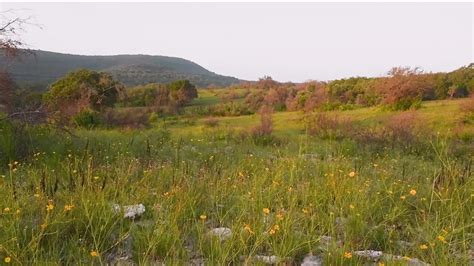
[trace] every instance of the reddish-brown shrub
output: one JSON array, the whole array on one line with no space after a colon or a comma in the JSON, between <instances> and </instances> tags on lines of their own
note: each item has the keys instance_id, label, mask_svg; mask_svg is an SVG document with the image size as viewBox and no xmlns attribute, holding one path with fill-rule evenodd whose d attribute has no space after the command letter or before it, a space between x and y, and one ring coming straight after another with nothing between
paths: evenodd
<instances>
[{"instance_id":1,"label":"reddish-brown shrub","mask_svg":"<svg viewBox=\"0 0 474 266\"><path fill-rule=\"evenodd\" d=\"M269 136L272 134L273 130L273 117L272 119L273 110L272 108L266 105L265 105L260 108L259 112L260 118L260 124L256 126L251 129L251 135L255 137L258 137Z\"/></svg>"},{"instance_id":2,"label":"reddish-brown shrub","mask_svg":"<svg viewBox=\"0 0 474 266\"><path fill-rule=\"evenodd\" d=\"M460 105L461 111L469 115L470 113L470 115L474 114L474 91L467 100Z\"/></svg>"},{"instance_id":3,"label":"reddish-brown shrub","mask_svg":"<svg viewBox=\"0 0 474 266\"><path fill-rule=\"evenodd\" d=\"M341 118L338 114L331 114L324 112L317 112L319 113L312 114L305 117L306 130L308 134L313 136L317 136L321 138L327 138L336 139L340 138L349 137L353 136L354 132L354 126L353 122L349 119L345 118Z\"/></svg>"},{"instance_id":4,"label":"reddish-brown shrub","mask_svg":"<svg viewBox=\"0 0 474 266\"><path fill-rule=\"evenodd\" d=\"M234 90L232 89L228 91L224 91L220 93L219 94L219 98L223 101L221 102L226 103L231 102L239 98L239 94Z\"/></svg>"},{"instance_id":5,"label":"reddish-brown shrub","mask_svg":"<svg viewBox=\"0 0 474 266\"><path fill-rule=\"evenodd\" d=\"M392 109L399 110L407 110L416 107L424 98L433 93L435 85L432 78L429 74L425 74L417 68L413 69L400 67L396 67L389 71L389 77L379 79L376 85L378 93L382 96L382 103L392 107Z\"/></svg>"},{"instance_id":6,"label":"reddish-brown shrub","mask_svg":"<svg viewBox=\"0 0 474 266\"><path fill-rule=\"evenodd\" d=\"M205 126L211 127L215 127L219 125L219 120L217 118L213 117L210 117L208 118L203 121Z\"/></svg>"},{"instance_id":7,"label":"reddish-brown shrub","mask_svg":"<svg viewBox=\"0 0 474 266\"><path fill-rule=\"evenodd\" d=\"M473 123L474 123L474 93L473 93L468 100L467 100L460 105L460 109L463 114L462 119L462 123L466 124Z\"/></svg>"},{"instance_id":8,"label":"reddish-brown shrub","mask_svg":"<svg viewBox=\"0 0 474 266\"><path fill-rule=\"evenodd\" d=\"M421 118L416 111L406 111L392 116L384 123L383 134L384 137L393 143L408 144L416 142L420 136L428 137L429 133L429 128L427 124Z\"/></svg>"}]
</instances>

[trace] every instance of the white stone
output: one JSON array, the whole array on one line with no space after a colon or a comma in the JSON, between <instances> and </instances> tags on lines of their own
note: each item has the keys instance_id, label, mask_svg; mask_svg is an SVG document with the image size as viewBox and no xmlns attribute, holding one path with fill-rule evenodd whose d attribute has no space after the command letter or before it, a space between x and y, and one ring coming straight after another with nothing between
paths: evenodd
<instances>
[{"instance_id":1,"label":"white stone","mask_svg":"<svg viewBox=\"0 0 474 266\"><path fill-rule=\"evenodd\" d=\"M232 237L232 232L230 228L222 227L217 227L219 228L214 228L209 231L209 234L212 236L218 237L221 241L229 239Z\"/></svg>"},{"instance_id":2,"label":"white stone","mask_svg":"<svg viewBox=\"0 0 474 266\"><path fill-rule=\"evenodd\" d=\"M312 255L307 255L303 260L301 266L321 266L323 265L323 261L321 257Z\"/></svg>"},{"instance_id":3,"label":"white stone","mask_svg":"<svg viewBox=\"0 0 474 266\"><path fill-rule=\"evenodd\" d=\"M115 213L119 213L123 211L124 215L123 217L125 218L134 219L137 217L141 216L145 211L145 206L142 204L129 205L125 206L121 206L117 204L114 204L113 208L115 212Z\"/></svg>"},{"instance_id":4,"label":"white stone","mask_svg":"<svg viewBox=\"0 0 474 266\"><path fill-rule=\"evenodd\" d=\"M355 251L354 254L358 255L358 256L367 258L372 260L377 261L382 258L383 254L383 252L382 251L370 250L363 250L361 251Z\"/></svg>"},{"instance_id":5,"label":"white stone","mask_svg":"<svg viewBox=\"0 0 474 266\"><path fill-rule=\"evenodd\" d=\"M410 266L429 266L430 264L424 262L416 258L407 258L399 255L385 254L384 253L383 258L386 261L404 261Z\"/></svg>"},{"instance_id":6,"label":"white stone","mask_svg":"<svg viewBox=\"0 0 474 266\"><path fill-rule=\"evenodd\" d=\"M280 258L276 256L272 255L273 256L257 255L253 258L256 260L267 264L275 264L279 262L280 262Z\"/></svg>"}]
</instances>

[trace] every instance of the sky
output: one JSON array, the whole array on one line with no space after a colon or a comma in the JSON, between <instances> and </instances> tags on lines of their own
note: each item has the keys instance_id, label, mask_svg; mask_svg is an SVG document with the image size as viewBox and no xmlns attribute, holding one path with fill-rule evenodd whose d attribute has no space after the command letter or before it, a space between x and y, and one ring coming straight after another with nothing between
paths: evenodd
<instances>
[{"instance_id":1,"label":"sky","mask_svg":"<svg viewBox=\"0 0 474 266\"><path fill-rule=\"evenodd\" d=\"M141 54L173 56L188 59L216 73L253 81L267 75L279 81L329 80L353 76L383 76L392 66L407 66L420 67L427 71L450 71L474 61L473 3L156 3L9 3L1 2L0 10L4 11L12 9L20 16L33 16L33 21L42 27L27 26L21 37L31 48L57 52L88 55Z\"/></svg>"}]
</instances>

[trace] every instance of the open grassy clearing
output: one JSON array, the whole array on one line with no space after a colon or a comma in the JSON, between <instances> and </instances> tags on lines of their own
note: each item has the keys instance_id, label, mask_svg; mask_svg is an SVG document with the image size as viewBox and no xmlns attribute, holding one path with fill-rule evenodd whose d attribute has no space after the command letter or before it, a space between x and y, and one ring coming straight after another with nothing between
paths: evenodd
<instances>
[{"instance_id":1,"label":"open grassy clearing","mask_svg":"<svg viewBox=\"0 0 474 266\"><path fill-rule=\"evenodd\" d=\"M428 126L434 130L444 134L451 134L453 130L457 127L462 119L462 113L459 112L460 105L468 99L459 99L457 100L448 100L424 102L421 108L416 111L420 119ZM385 110L380 107L370 107L344 111L332 111L327 113L336 114L341 117L348 118L358 123L365 125L378 124L391 117L399 112ZM277 112L273 114L275 134L284 136L297 135L304 135L304 125L302 121L303 112L297 111L292 112ZM258 114L253 115L230 117L216 117L219 121L219 126L231 130L244 130L249 128L258 124L260 119ZM206 130L205 122L207 118L200 118L190 124L182 121L170 125L169 128L173 134L187 134ZM470 126L463 129L467 132L474 133L474 127Z\"/></svg>"},{"instance_id":2,"label":"open grassy clearing","mask_svg":"<svg viewBox=\"0 0 474 266\"><path fill-rule=\"evenodd\" d=\"M35 151L23 161L13 162L3 171L0 186L3 192L0 198L1 215L0 256L16 264L89 264L124 263L181 265L205 263L209 265L240 264L263 264L267 261L283 264L298 264L310 253L328 265L360 265L368 261L355 251L371 249L394 255L379 256L376 260L387 265L403 265L416 262L413 258L435 265L464 265L469 263L474 233L473 225L474 186L471 169L472 151L452 156L449 135L443 134L405 148L388 145L381 147L346 139L321 139L305 135L298 111L274 113L275 134L281 141L262 145L233 133L257 125L259 116L223 117L217 127L205 127L202 119L187 125L179 121L163 130L159 121L154 129L142 130L77 130L74 137L61 134L45 135L35 143ZM459 119L456 115L459 101L427 102L418 112L440 132L453 128ZM391 112L367 108L343 112L339 114L369 124L390 116ZM123 206L143 203L146 211L136 219L123 218L124 212L115 212L114 205ZM212 236L217 227L228 231Z\"/></svg>"}]
</instances>

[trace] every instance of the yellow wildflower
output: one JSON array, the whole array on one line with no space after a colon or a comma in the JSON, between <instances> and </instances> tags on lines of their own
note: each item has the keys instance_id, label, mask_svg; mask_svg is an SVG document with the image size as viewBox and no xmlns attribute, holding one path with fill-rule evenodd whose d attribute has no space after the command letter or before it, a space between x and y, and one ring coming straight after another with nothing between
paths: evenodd
<instances>
[{"instance_id":1,"label":"yellow wildflower","mask_svg":"<svg viewBox=\"0 0 474 266\"><path fill-rule=\"evenodd\" d=\"M5 207L4 210L4 212L9 212L11 209L9 207Z\"/></svg>"},{"instance_id":2,"label":"yellow wildflower","mask_svg":"<svg viewBox=\"0 0 474 266\"><path fill-rule=\"evenodd\" d=\"M426 244L422 244L418 247L423 250L429 249L428 248L428 246Z\"/></svg>"},{"instance_id":3,"label":"yellow wildflower","mask_svg":"<svg viewBox=\"0 0 474 266\"><path fill-rule=\"evenodd\" d=\"M246 224L245 223L244 230L252 234L254 234L254 233L251 228L250 225Z\"/></svg>"},{"instance_id":4,"label":"yellow wildflower","mask_svg":"<svg viewBox=\"0 0 474 266\"><path fill-rule=\"evenodd\" d=\"M447 242L444 236L440 235L437 237L438 240L444 243L448 243Z\"/></svg>"},{"instance_id":5,"label":"yellow wildflower","mask_svg":"<svg viewBox=\"0 0 474 266\"><path fill-rule=\"evenodd\" d=\"M404 196L400 196L401 201L402 200L405 200L406 198L406 196L402 195Z\"/></svg>"},{"instance_id":6,"label":"yellow wildflower","mask_svg":"<svg viewBox=\"0 0 474 266\"><path fill-rule=\"evenodd\" d=\"M50 202L46 205L46 210L48 211L52 211L54 209L54 205Z\"/></svg>"},{"instance_id":7,"label":"yellow wildflower","mask_svg":"<svg viewBox=\"0 0 474 266\"><path fill-rule=\"evenodd\" d=\"M270 213L270 209L268 208L263 208L263 212L266 216L267 215Z\"/></svg>"},{"instance_id":8,"label":"yellow wildflower","mask_svg":"<svg viewBox=\"0 0 474 266\"><path fill-rule=\"evenodd\" d=\"M355 206L351 204L349 205L350 209L354 209L355 207Z\"/></svg>"},{"instance_id":9,"label":"yellow wildflower","mask_svg":"<svg viewBox=\"0 0 474 266\"><path fill-rule=\"evenodd\" d=\"M283 220L283 214L281 213L277 213L279 214L276 214L277 219L282 220Z\"/></svg>"},{"instance_id":10,"label":"yellow wildflower","mask_svg":"<svg viewBox=\"0 0 474 266\"><path fill-rule=\"evenodd\" d=\"M70 204L64 206L64 211L67 211L65 212L70 211L74 208L74 205L68 205Z\"/></svg>"},{"instance_id":11,"label":"yellow wildflower","mask_svg":"<svg viewBox=\"0 0 474 266\"><path fill-rule=\"evenodd\" d=\"M417 192L415 189L412 189L412 191L411 189L409 193L413 196L415 196Z\"/></svg>"},{"instance_id":12,"label":"yellow wildflower","mask_svg":"<svg viewBox=\"0 0 474 266\"><path fill-rule=\"evenodd\" d=\"M99 255L100 254L96 251L91 251L90 254L92 257L98 257Z\"/></svg>"},{"instance_id":13,"label":"yellow wildflower","mask_svg":"<svg viewBox=\"0 0 474 266\"><path fill-rule=\"evenodd\" d=\"M348 259L352 258L352 253L350 252L344 252L344 257Z\"/></svg>"},{"instance_id":14,"label":"yellow wildflower","mask_svg":"<svg viewBox=\"0 0 474 266\"><path fill-rule=\"evenodd\" d=\"M8 256L4 258L4 262L6 263L10 263L11 261L11 257Z\"/></svg>"},{"instance_id":15,"label":"yellow wildflower","mask_svg":"<svg viewBox=\"0 0 474 266\"><path fill-rule=\"evenodd\" d=\"M348 177L353 177L357 174L353 171L348 174L350 176Z\"/></svg>"},{"instance_id":16,"label":"yellow wildflower","mask_svg":"<svg viewBox=\"0 0 474 266\"><path fill-rule=\"evenodd\" d=\"M205 214L201 214L200 217L201 221L202 219L203 221L207 219L207 216Z\"/></svg>"}]
</instances>

